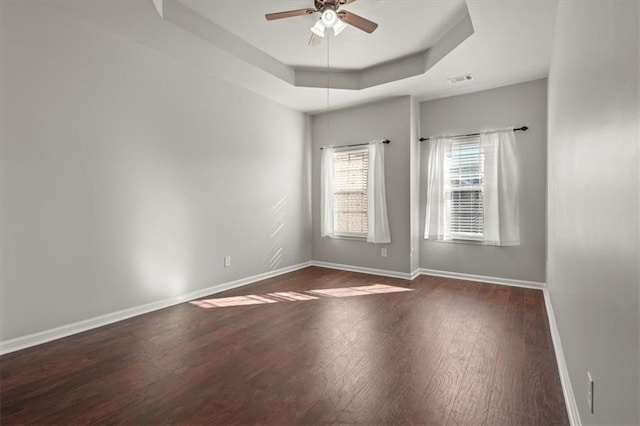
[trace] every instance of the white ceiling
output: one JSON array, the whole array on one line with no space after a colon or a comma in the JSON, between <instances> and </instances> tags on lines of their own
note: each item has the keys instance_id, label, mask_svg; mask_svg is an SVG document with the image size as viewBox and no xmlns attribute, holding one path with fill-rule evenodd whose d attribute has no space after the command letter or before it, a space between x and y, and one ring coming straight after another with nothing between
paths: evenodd
<instances>
[{"instance_id":1,"label":"white ceiling","mask_svg":"<svg viewBox=\"0 0 640 426\"><path fill-rule=\"evenodd\" d=\"M222 1L178 0L183 4L204 17L222 27L288 66L303 68L323 68L327 66L327 38L330 44L330 67L345 70L360 69L425 50L435 44L445 31L459 21L466 13L465 0L432 1L380 0L360 0L341 8L381 24L374 33L368 34L349 25L339 36L334 38L332 32L317 46L308 46L311 26L319 19L319 13L268 22L264 17L266 13L313 7L313 0L265 1Z\"/></svg>"},{"instance_id":2,"label":"white ceiling","mask_svg":"<svg viewBox=\"0 0 640 426\"><path fill-rule=\"evenodd\" d=\"M179 16L183 25L161 19L151 1L112 1L96 2L60 0L62 7L97 26L169 55L195 71L199 70L214 78L223 79L299 111L315 113L401 95L410 95L421 101L467 93L545 77L549 68L557 0L466 0L466 9L461 1L407 0L359 0L346 8L380 24L373 36L351 28L331 40L329 55L330 63L348 68L361 68L426 48L455 22L459 15L469 13L475 32L423 74L359 90L330 89L328 105L326 88L297 87L276 75L290 72L289 66L326 66L327 43L311 48L306 46L313 18L304 17L268 22L264 19L264 13L308 7L312 0L273 1L269 0L179 0L182 8L200 19L197 31L190 31L184 16ZM469 73L475 75L473 81L451 87L445 79ZM281 65L277 72L264 71L274 63ZM251 56L260 60L247 60ZM268 65L261 67L259 61Z\"/></svg>"}]
</instances>

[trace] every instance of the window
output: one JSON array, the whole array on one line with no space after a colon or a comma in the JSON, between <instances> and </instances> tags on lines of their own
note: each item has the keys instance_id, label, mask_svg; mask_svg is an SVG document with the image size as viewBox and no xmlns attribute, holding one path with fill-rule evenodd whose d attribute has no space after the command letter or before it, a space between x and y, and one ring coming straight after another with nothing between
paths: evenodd
<instances>
[{"instance_id":1,"label":"window","mask_svg":"<svg viewBox=\"0 0 640 426\"><path fill-rule=\"evenodd\" d=\"M427 196L424 238L439 241L476 241L486 245L505 246L520 246L519 221L518 161L516 142L513 128L504 129L480 133L478 137L470 136L460 137L438 136L429 138L427 174Z\"/></svg>"},{"instance_id":2,"label":"window","mask_svg":"<svg viewBox=\"0 0 640 426\"><path fill-rule=\"evenodd\" d=\"M334 236L366 237L368 229L367 211L368 201L367 197L368 161L369 157L367 148L354 150L334 152L333 157L333 212Z\"/></svg>"},{"instance_id":3,"label":"window","mask_svg":"<svg viewBox=\"0 0 640 426\"><path fill-rule=\"evenodd\" d=\"M444 192L449 226L450 238L454 240L483 240L483 229L484 225L483 210L483 174L481 145L479 137L458 139L452 142L450 151L447 152L445 166L448 173L448 182L445 182L445 188Z\"/></svg>"},{"instance_id":4,"label":"window","mask_svg":"<svg viewBox=\"0 0 640 426\"><path fill-rule=\"evenodd\" d=\"M378 140L355 145L360 148L323 146L320 168L320 236L325 237L352 237L364 240L370 243L390 243L391 239L386 203L384 164L384 145L389 141Z\"/></svg>"}]
</instances>

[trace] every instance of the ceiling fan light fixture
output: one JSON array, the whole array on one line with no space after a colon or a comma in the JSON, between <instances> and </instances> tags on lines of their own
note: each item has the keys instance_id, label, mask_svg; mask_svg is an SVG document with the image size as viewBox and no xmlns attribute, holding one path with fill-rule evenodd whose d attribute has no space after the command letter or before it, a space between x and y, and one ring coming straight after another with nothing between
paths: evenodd
<instances>
[{"instance_id":1,"label":"ceiling fan light fixture","mask_svg":"<svg viewBox=\"0 0 640 426\"><path fill-rule=\"evenodd\" d=\"M311 27L311 31L316 35L320 37L324 37L325 26L321 20L318 20L315 25Z\"/></svg>"},{"instance_id":2,"label":"ceiling fan light fixture","mask_svg":"<svg viewBox=\"0 0 640 426\"><path fill-rule=\"evenodd\" d=\"M325 27L328 28L332 28L338 22L339 22L338 16L335 10L328 8L330 9L325 9L322 13L321 20Z\"/></svg>"},{"instance_id":3,"label":"ceiling fan light fixture","mask_svg":"<svg viewBox=\"0 0 640 426\"><path fill-rule=\"evenodd\" d=\"M347 26L348 25L341 20L338 20L335 24L333 28L334 33L336 36L342 32Z\"/></svg>"}]
</instances>

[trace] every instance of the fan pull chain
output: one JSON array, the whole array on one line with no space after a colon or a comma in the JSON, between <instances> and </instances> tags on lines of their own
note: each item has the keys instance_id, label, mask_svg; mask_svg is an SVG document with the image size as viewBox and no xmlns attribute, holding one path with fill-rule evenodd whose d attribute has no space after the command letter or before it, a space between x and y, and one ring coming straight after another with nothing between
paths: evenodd
<instances>
[{"instance_id":1,"label":"fan pull chain","mask_svg":"<svg viewBox=\"0 0 640 426\"><path fill-rule=\"evenodd\" d=\"M330 101L330 39L331 37L328 31L326 36L327 46L327 94L326 92L327 104L326 111L327 133L328 137L331 135L330 130L330 121L329 117Z\"/></svg>"}]
</instances>

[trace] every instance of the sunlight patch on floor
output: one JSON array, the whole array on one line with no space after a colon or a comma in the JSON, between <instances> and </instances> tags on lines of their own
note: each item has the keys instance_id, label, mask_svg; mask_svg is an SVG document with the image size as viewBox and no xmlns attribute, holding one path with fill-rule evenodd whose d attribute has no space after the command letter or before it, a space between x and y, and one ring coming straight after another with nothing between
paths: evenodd
<instances>
[{"instance_id":1,"label":"sunlight patch on floor","mask_svg":"<svg viewBox=\"0 0 640 426\"><path fill-rule=\"evenodd\" d=\"M379 284L375 284L377 285L354 287L329 289L311 290L310 293L318 294L331 297L350 297L355 296L376 294L398 292L413 291L411 289L400 287L390 286Z\"/></svg>"},{"instance_id":2,"label":"sunlight patch on floor","mask_svg":"<svg viewBox=\"0 0 640 426\"><path fill-rule=\"evenodd\" d=\"M279 292L275 293L268 293L267 296L273 297L278 299L282 299L286 301L296 301L313 300L319 298L312 296L294 292Z\"/></svg>"},{"instance_id":3,"label":"sunlight patch on floor","mask_svg":"<svg viewBox=\"0 0 640 426\"><path fill-rule=\"evenodd\" d=\"M336 298L370 295L388 293L414 291L408 288L376 284L377 285L341 288L310 290L305 292L310 294L306 294L295 292L280 292L268 293L264 295L253 295L229 297L199 300L188 302L194 305L205 309L236 306L242 306L264 304L270 304L288 301L300 301L317 300L320 296Z\"/></svg>"},{"instance_id":4,"label":"sunlight patch on floor","mask_svg":"<svg viewBox=\"0 0 640 426\"><path fill-rule=\"evenodd\" d=\"M277 303L277 301L265 297L254 295L250 295L246 296L242 296L222 298L216 299L200 300L189 302L192 304L205 308L223 307L234 306L252 305L270 303Z\"/></svg>"}]
</instances>

